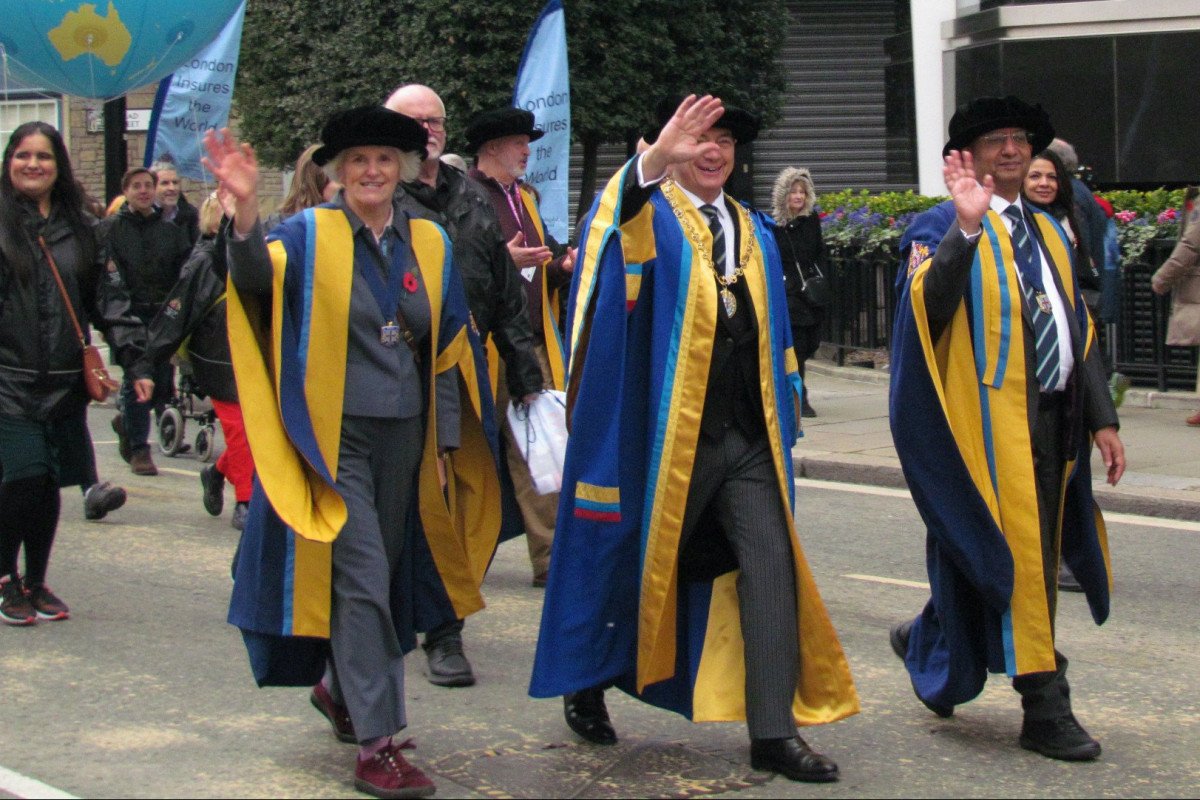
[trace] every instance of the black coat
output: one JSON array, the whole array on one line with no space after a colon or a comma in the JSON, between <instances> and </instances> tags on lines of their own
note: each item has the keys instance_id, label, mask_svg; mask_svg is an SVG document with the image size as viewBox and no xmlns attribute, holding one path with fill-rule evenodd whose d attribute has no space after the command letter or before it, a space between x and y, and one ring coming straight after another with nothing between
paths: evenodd
<instances>
[{"instance_id":1,"label":"black coat","mask_svg":"<svg viewBox=\"0 0 1200 800\"><path fill-rule=\"evenodd\" d=\"M81 346L50 268L36 238L42 236L51 252L81 327L87 336L89 324L100 330L108 341L113 360L127 368L144 347L144 327L131 312L129 296L119 273L106 270L103 250L94 242L82 243L66 217L55 207L44 220L32 203L18 201L18 212L21 216L21 242L4 242L0 250L0 414L43 420L77 412L88 401L83 384ZM27 248L36 255L34 278L26 285L16 279L1 253L14 248ZM89 236L95 237L95 221L89 218ZM96 254L85 262L87 252Z\"/></svg>"},{"instance_id":2,"label":"black coat","mask_svg":"<svg viewBox=\"0 0 1200 800\"><path fill-rule=\"evenodd\" d=\"M105 242L109 257L115 264L129 290L134 313L146 323L153 318L177 280L182 266L189 256L192 246L184 229L162 219L161 209L155 207L149 215L137 214L126 203L116 215L105 220Z\"/></svg>"},{"instance_id":3,"label":"black coat","mask_svg":"<svg viewBox=\"0 0 1200 800\"><path fill-rule=\"evenodd\" d=\"M178 199L176 215L169 221L186 232L190 244L194 245L200 239L199 210L194 206L181 194Z\"/></svg>"},{"instance_id":4,"label":"black coat","mask_svg":"<svg viewBox=\"0 0 1200 800\"><path fill-rule=\"evenodd\" d=\"M824 274L826 270L824 263L824 249L819 218L815 213L796 217L784 225L775 225L774 233L781 257L785 281L786 299L792 327L812 327L820 324L824 316L823 309L812 305L805 300L802 294L803 281L801 275L812 276L816 267Z\"/></svg>"},{"instance_id":5,"label":"black coat","mask_svg":"<svg viewBox=\"0 0 1200 800\"><path fill-rule=\"evenodd\" d=\"M225 262L225 244L223 236L206 237L198 241L169 296L149 325L146 351L131 370L139 378L152 378L155 366L166 362L187 339L187 358L197 385L202 393L220 401L234 402L238 400L227 331L225 298L227 268Z\"/></svg>"},{"instance_id":6,"label":"black coat","mask_svg":"<svg viewBox=\"0 0 1200 800\"><path fill-rule=\"evenodd\" d=\"M491 203L481 188L460 171L448 165L441 164L436 188L417 182L402 185L396 193L400 206L412 216L437 222L446 230L452 244L454 264L462 276L469 308L482 342L491 334L506 369L510 397L519 398L542 389L543 379L538 361L533 351L535 341L527 311L527 300Z\"/></svg>"}]
</instances>

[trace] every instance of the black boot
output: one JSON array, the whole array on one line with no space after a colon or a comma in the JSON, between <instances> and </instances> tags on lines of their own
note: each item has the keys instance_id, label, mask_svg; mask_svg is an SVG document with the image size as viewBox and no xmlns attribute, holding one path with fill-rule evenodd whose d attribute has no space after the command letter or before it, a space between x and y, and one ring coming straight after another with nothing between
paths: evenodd
<instances>
[{"instance_id":1,"label":"black boot","mask_svg":"<svg viewBox=\"0 0 1200 800\"><path fill-rule=\"evenodd\" d=\"M1099 757L1101 753L1100 743L1090 736L1078 722L1071 712L1064 716L1046 720L1030 719L1026 717L1023 723L1019 741L1022 748L1034 751L1050 758L1069 761L1080 761L1093 760Z\"/></svg>"},{"instance_id":2,"label":"black boot","mask_svg":"<svg viewBox=\"0 0 1200 800\"><path fill-rule=\"evenodd\" d=\"M603 689L589 689L578 692L564 695L564 713L567 724L574 732L589 742L600 745L611 745L617 743L617 736L609 718L605 702Z\"/></svg>"}]
</instances>

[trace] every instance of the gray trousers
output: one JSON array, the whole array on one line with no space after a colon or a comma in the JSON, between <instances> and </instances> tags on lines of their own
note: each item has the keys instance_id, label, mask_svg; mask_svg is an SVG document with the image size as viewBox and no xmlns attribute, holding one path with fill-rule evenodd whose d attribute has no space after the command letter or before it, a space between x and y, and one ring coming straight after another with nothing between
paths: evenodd
<instances>
[{"instance_id":1,"label":"gray trousers","mask_svg":"<svg viewBox=\"0 0 1200 800\"><path fill-rule=\"evenodd\" d=\"M391 735L406 727L403 655L392 617L391 592L401 554L408 543L405 522L413 496L414 477L420 463L423 441L422 418L392 419L347 416L343 419L336 485L347 502L348 519L333 545L331 643L332 655L326 677L334 701L346 706L360 743Z\"/></svg>"},{"instance_id":2,"label":"gray trousers","mask_svg":"<svg viewBox=\"0 0 1200 800\"><path fill-rule=\"evenodd\" d=\"M1066 456L1063 450L1061 433L1067 401L1064 392L1041 396L1031 438L1035 463L1035 479L1040 521L1044 581L1052 632L1055 628L1060 551L1060 540L1057 513ZM1066 676L1068 660L1056 650L1057 671L1022 675L1012 679L1013 687L1021 694L1024 713L1027 718L1036 720L1055 719L1070 713L1069 686Z\"/></svg>"},{"instance_id":3,"label":"gray trousers","mask_svg":"<svg viewBox=\"0 0 1200 800\"><path fill-rule=\"evenodd\" d=\"M702 516L719 524L738 559L740 574L736 584L745 655L747 723L752 739L790 738L798 733L791 708L800 670L796 587L787 511L780 497L766 434L750 439L733 426L717 438L699 437L683 525L683 537L687 537Z\"/></svg>"}]
</instances>

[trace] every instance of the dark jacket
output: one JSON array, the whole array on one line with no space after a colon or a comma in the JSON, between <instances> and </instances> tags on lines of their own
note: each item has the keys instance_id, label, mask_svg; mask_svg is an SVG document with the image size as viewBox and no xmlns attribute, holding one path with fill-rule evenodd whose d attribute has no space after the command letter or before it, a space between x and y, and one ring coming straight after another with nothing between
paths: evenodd
<instances>
[{"instance_id":1,"label":"dark jacket","mask_svg":"<svg viewBox=\"0 0 1200 800\"><path fill-rule=\"evenodd\" d=\"M432 220L445 229L452 243L454 263L462 278L470 311L482 342L492 334L498 351L506 367L508 389L511 397L519 398L542 389L543 379L538 360L533 351L535 341L526 308L527 301L492 206L481 188L456 168L443 164L439 168L436 188L420 182L403 184L396 192L400 207L414 217Z\"/></svg>"},{"instance_id":2,"label":"dark jacket","mask_svg":"<svg viewBox=\"0 0 1200 800\"><path fill-rule=\"evenodd\" d=\"M803 281L801 273L806 277L815 276L817 267L824 274L824 249L819 217L815 213L796 217L785 224L775 226L774 233L783 264L787 305L792 327L805 327L819 325L823 318L823 310L807 302L802 295Z\"/></svg>"},{"instance_id":3,"label":"dark jacket","mask_svg":"<svg viewBox=\"0 0 1200 800\"><path fill-rule=\"evenodd\" d=\"M105 242L109 257L115 264L130 293L134 314L147 323L155 316L179 276L180 269L188 257L192 246L184 229L163 220L160 208L154 207L148 216L135 213L126 203L116 215L105 220Z\"/></svg>"},{"instance_id":4,"label":"dark jacket","mask_svg":"<svg viewBox=\"0 0 1200 800\"><path fill-rule=\"evenodd\" d=\"M190 257L181 270L179 279L148 328L148 340L145 353L131 369L137 378L152 378L155 366L166 362L187 338L187 359L198 387L203 394L224 402L237 402L238 398L227 331L225 294L227 269L225 261L226 248L223 233L215 237L205 237L198 241Z\"/></svg>"},{"instance_id":5,"label":"dark jacket","mask_svg":"<svg viewBox=\"0 0 1200 800\"><path fill-rule=\"evenodd\" d=\"M200 239L199 210L189 202L184 195L180 194L177 204L175 216L168 221L187 232L189 244L193 245Z\"/></svg>"},{"instance_id":6,"label":"dark jacket","mask_svg":"<svg viewBox=\"0 0 1200 800\"><path fill-rule=\"evenodd\" d=\"M131 314L129 296L118 272L105 270L103 251L97 246L85 247L64 215L54 208L45 220L31 203L18 202L25 242L4 242L0 250L0 414L44 420L75 412L88 402L83 383L81 346L50 268L36 240L40 234L50 249L85 336L90 323L104 333L115 362L129 367L145 345L142 322ZM26 286L16 279L1 253L24 246L36 254L35 276ZM89 249L97 255L85 263L84 258Z\"/></svg>"}]
</instances>

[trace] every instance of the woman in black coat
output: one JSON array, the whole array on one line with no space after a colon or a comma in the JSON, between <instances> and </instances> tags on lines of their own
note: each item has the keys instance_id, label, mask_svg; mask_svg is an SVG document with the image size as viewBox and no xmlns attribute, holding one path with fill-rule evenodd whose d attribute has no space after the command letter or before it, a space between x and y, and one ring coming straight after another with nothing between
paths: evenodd
<instances>
[{"instance_id":1,"label":"woman in black coat","mask_svg":"<svg viewBox=\"0 0 1200 800\"><path fill-rule=\"evenodd\" d=\"M824 273L819 265L825 260L820 221L815 211L816 194L809 171L803 168L787 167L777 176L773 192L773 212L776 223L774 232L782 260L785 281L786 297L799 373L804 383L802 409L802 417L818 416L808 401L808 386L805 377L805 361L817 351L820 344L820 327L824 318L824 307L812 302L803 295L803 288L807 281Z\"/></svg>"},{"instance_id":2,"label":"woman in black coat","mask_svg":"<svg viewBox=\"0 0 1200 800\"><path fill-rule=\"evenodd\" d=\"M0 496L0 621L14 626L67 618L68 607L46 587L45 578L60 511L59 488L88 482L92 456L85 418L88 397L84 388L82 346L51 268L55 263L79 326L86 331L89 322L103 331L117 360L128 367L144 344L141 322L131 315L129 296L118 272L108 272L94 233L95 220L86 214L61 135L47 123L29 122L15 129L4 151L0 190ZM25 549L25 576L18 573L18 554Z\"/></svg>"}]
</instances>

